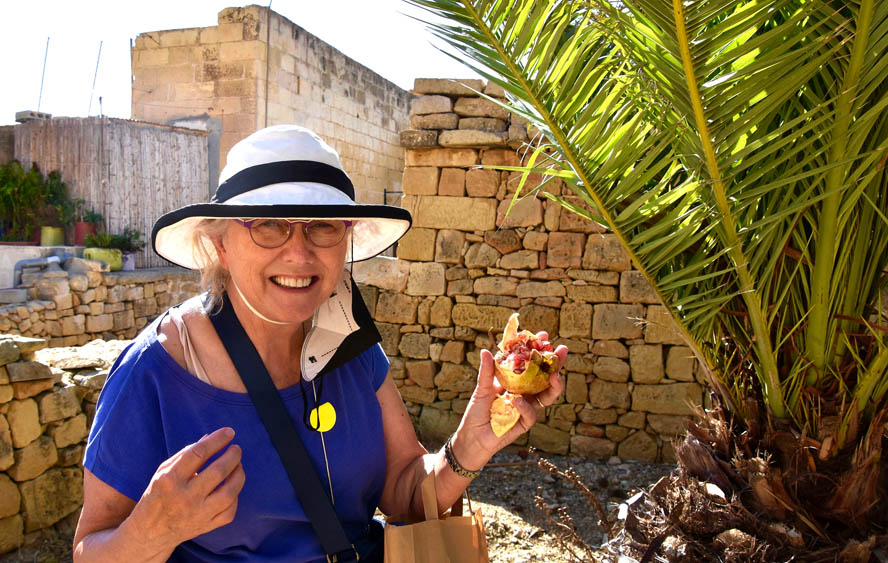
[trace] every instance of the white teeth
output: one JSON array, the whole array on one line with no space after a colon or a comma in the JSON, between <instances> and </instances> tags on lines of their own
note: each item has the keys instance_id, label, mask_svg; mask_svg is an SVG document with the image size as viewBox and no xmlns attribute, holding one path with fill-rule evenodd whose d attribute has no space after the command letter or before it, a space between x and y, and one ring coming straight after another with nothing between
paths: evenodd
<instances>
[{"instance_id":1,"label":"white teeth","mask_svg":"<svg viewBox=\"0 0 888 563\"><path fill-rule=\"evenodd\" d=\"M285 287L298 288L303 288L308 286L311 282L311 278L298 278L290 277L276 276L271 279L276 283Z\"/></svg>"}]
</instances>

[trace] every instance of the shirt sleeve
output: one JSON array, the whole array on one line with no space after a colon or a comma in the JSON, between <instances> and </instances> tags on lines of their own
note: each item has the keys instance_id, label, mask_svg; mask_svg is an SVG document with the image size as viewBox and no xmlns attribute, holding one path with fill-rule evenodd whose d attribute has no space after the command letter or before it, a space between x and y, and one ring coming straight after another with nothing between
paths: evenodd
<instances>
[{"instance_id":1,"label":"shirt sleeve","mask_svg":"<svg viewBox=\"0 0 888 563\"><path fill-rule=\"evenodd\" d=\"M99 398L84 457L84 466L99 479L124 495L135 501L139 500L159 465L168 457L162 431L162 416L154 377L148 347L135 344L124 351L113 367Z\"/></svg>"},{"instance_id":2,"label":"shirt sleeve","mask_svg":"<svg viewBox=\"0 0 888 563\"><path fill-rule=\"evenodd\" d=\"M378 392L388 373L390 363L380 344L377 344L366 351L365 354L369 356L369 360L373 389Z\"/></svg>"}]
</instances>

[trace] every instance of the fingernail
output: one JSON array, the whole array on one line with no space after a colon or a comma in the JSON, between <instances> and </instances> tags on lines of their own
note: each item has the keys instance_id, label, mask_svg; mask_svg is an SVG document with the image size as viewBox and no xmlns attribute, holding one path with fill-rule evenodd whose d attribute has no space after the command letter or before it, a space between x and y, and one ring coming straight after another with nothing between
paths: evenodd
<instances>
[{"instance_id":1,"label":"fingernail","mask_svg":"<svg viewBox=\"0 0 888 563\"><path fill-rule=\"evenodd\" d=\"M227 427L223 429L223 435L227 438L232 438L235 434L233 429Z\"/></svg>"}]
</instances>

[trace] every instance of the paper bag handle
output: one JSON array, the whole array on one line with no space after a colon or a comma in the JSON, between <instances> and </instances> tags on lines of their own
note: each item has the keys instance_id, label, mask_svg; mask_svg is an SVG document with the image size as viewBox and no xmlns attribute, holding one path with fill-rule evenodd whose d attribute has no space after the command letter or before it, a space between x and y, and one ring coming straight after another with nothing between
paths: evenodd
<instances>
[{"instance_id":1,"label":"paper bag handle","mask_svg":"<svg viewBox=\"0 0 888 563\"><path fill-rule=\"evenodd\" d=\"M421 488L425 517L426 521L438 519L437 502L434 471L432 471L422 480Z\"/></svg>"}]
</instances>

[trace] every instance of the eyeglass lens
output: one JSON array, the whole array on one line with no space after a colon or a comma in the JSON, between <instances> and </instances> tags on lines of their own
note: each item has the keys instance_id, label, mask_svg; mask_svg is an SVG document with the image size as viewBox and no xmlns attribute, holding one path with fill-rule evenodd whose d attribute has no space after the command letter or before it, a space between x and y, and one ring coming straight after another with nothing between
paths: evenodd
<instances>
[{"instance_id":1,"label":"eyeglass lens","mask_svg":"<svg viewBox=\"0 0 888 563\"><path fill-rule=\"evenodd\" d=\"M283 219L261 219L252 222L250 229L251 237L257 245L267 248L274 248L283 245L289 238L293 224L301 227L305 236L313 245L325 248L334 246L342 240L348 227L344 221L328 220L320 220L304 222L298 221L290 222Z\"/></svg>"}]
</instances>

